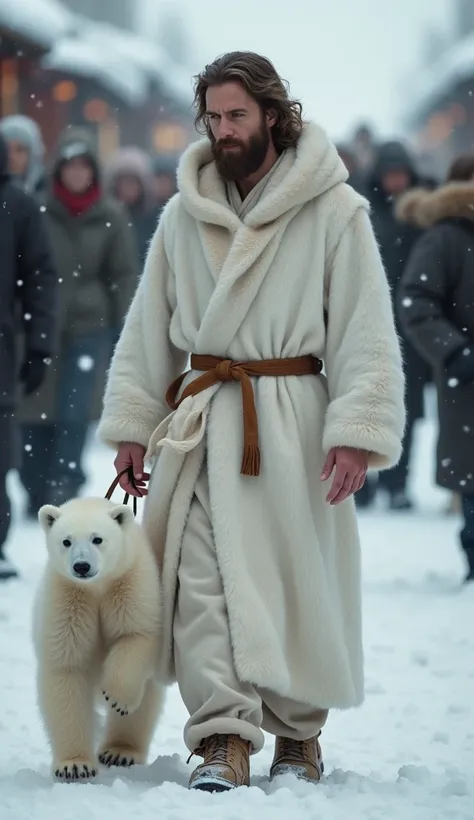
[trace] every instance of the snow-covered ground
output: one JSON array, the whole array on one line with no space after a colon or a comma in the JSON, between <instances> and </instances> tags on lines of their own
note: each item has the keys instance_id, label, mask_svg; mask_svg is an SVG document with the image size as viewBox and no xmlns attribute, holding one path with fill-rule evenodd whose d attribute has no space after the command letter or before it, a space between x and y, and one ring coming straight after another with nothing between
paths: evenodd
<instances>
[{"instance_id":1,"label":"snow-covered ground","mask_svg":"<svg viewBox=\"0 0 474 820\"><path fill-rule=\"evenodd\" d=\"M9 553L21 569L22 580L0 586L0 820L49 820L56 812L62 820L103 820L108 815L117 820L236 820L383 820L471 820L474 816L474 590L459 589L463 567L456 540L459 521L442 514L446 496L431 484L434 426L429 421L418 430L414 490L419 507L416 513L390 516L381 509L360 516L363 547L367 700L362 709L332 715L323 736L327 777L317 788L285 778L270 785L266 776L273 753L270 737L264 751L253 759L252 788L222 795L194 794L186 789L188 775L197 758L187 766L182 731L186 716L177 691L170 690L165 716L155 736L151 766L103 774L96 784L55 784L49 777L49 754L35 704L32 649L29 637L31 601L45 552L37 525L18 524ZM90 449L88 461L93 478L87 493L104 493L114 474L111 455L96 445ZM12 485L18 517L21 512L22 496L13 475Z\"/></svg>"}]
</instances>

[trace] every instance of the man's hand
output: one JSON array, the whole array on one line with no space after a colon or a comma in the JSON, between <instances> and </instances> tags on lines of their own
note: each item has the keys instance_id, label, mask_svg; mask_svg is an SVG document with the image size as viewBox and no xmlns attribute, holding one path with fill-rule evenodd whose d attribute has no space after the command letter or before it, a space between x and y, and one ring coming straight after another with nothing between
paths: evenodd
<instances>
[{"instance_id":1,"label":"man's hand","mask_svg":"<svg viewBox=\"0 0 474 820\"><path fill-rule=\"evenodd\" d=\"M335 467L334 479L326 500L333 506L340 503L359 490L364 485L368 467L369 455L368 451L345 447L338 447L330 449L321 476L321 481L328 481Z\"/></svg>"},{"instance_id":2,"label":"man's hand","mask_svg":"<svg viewBox=\"0 0 474 820\"><path fill-rule=\"evenodd\" d=\"M133 473L135 484L135 488L131 483L127 474L123 475L120 480L120 485L124 491L134 496L139 497L147 495L146 483L149 479L150 475L144 472L144 457L146 450L141 444L125 442L119 444L118 452L114 462L117 474L129 467L133 467Z\"/></svg>"}]
</instances>

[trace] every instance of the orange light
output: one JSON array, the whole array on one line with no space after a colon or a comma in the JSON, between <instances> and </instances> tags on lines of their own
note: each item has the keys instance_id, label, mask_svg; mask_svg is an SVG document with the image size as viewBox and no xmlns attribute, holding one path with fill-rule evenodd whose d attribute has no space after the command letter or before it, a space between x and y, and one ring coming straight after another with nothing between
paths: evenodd
<instances>
[{"instance_id":1,"label":"orange light","mask_svg":"<svg viewBox=\"0 0 474 820\"><path fill-rule=\"evenodd\" d=\"M155 126L153 133L153 141L154 147L157 152L174 152L179 151L185 148L187 141L185 129L179 125L171 123L161 123Z\"/></svg>"},{"instance_id":2,"label":"orange light","mask_svg":"<svg viewBox=\"0 0 474 820\"><path fill-rule=\"evenodd\" d=\"M64 80L55 84L52 90L53 99L57 102L62 103L68 103L75 99L77 95L77 85L73 82Z\"/></svg>"},{"instance_id":3,"label":"orange light","mask_svg":"<svg viewBox=\"0 0 474 820\"><path fill-rule=\"evenodd\" d=\"M18 70L16 61L12 60L5 60L0 62L0 96L2 112L4 116L16 113L18 100L17 98L19 85L18 78Z\"/></svg>"},{"instance_id":4,"label":"orange light","mask_svg":"<svg viewBox=\"0 0 474 820\"><path fill-rule=\"evenodd\" d=\"M98 123L103 122L107 119L109 111L109 107L107 103L100 99L90 99L84 106L83 112L86 120Z\"/></svg>"}]
</instances>

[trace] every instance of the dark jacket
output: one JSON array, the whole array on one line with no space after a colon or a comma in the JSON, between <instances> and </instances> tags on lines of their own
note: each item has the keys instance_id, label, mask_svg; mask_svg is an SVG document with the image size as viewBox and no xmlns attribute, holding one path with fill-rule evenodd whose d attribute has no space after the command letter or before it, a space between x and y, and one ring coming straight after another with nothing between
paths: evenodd
<instances>
[{"instance_id":1,"label":"dark jacket","mask_svg":"<svg viewBox=\"0 0 474 820\"><path fill-rule=\"evenodd\" d=\"M420 353L433 368L438 391L439 417L439 434L437 460L437 481L439 485L458 492L474 494L474 183L450 183L433 192L413 191L406 199L405 208L414 222L427 229L415 246L404 274L399 294L398 314L405 332Z\"/></svg>"},{"instance_id":2,"label":"dark jacket","mask_svg":"<svg viewBox=\"0 0 474 820\"><path fill-rule=\"evenodd\" d=\"M45 226L38 205L32 197L11 181L7 173L7 149L4 140L0 136L0 410L13 409L15 405L19 386L18 377L19 352L18 347L19 334L18 321L21 320L21 353L37 354L49 359L53 352L57 279Z\"/></svg>"},{"instance_id":3,"label":"dark jacket","mask_svg":"<svg viewBox=\"0 0 474 820\"><path fill-rule=\"evenodd\" d=\"M382 186L383 176L390 170L403 168L407 170L410 178L410 187L416 186L420 181L410 157L403 145L397 142L389 142L379 147L375 163L367 181L366 195L371 203L372 213L372 222L395 304L397 298L399 285L411 251L422 232L421 227L405 220L403 213L396 205L392 197L387 196ZM397 322L397 330L401 338L406 380L406 401L407 413L413 419L423 417L423 398L424 386L432 377L427 365L404 335L403 329Z\"/></svg>"},{"instance_id":4,"label":"dark jacket","mask_svg":"<svg viewBox=\"0 0 474 820\"><path fill-rule=\"evenodd\" d=\"M65 349L69 339L102 329L104 333L104 345L97 353L96 371L97 377L97 396L102 393L110 352L110 340L118 336L137 284L137 260L133 237L128 227L128 220L122 207L112 199L102 195L96 204L79 216L72 216L54 194L53 182L60 164L60 155L63 147L80 139L90 142L90 159L95 168L97 182L102 183L97 157L88 134L74 129L69 129L59 145L52 171L52 177L43 208L59 278L57 328L55 357L48 378L39 393L23 402L21 418L25 422L32 423L47 419L48 424L57 420L56 401L59 381L61 377L61 350ZM90 418L97 417L100 409L97 401Z\"/></svg>"},{"instance_id":5,"label":"dark jacket","mask_svg":"<svg viewBox=\"0 0 474 820\"><path fill-rule=\"evenodd\" d=\"M117 182L120 177L125 175L135 177L139 181L141 188L141 195L138 201L132 206L126 206L130 222L135 235L138 257L137 261L139 268L143 268L150 241L156 229L161 209L154 202L152 173L153 175L151 160L145 152L138 148L131 147L122 149L116 153L106 168L107 191L115 198L117 194Z\"/></svg>"}]
</instances>

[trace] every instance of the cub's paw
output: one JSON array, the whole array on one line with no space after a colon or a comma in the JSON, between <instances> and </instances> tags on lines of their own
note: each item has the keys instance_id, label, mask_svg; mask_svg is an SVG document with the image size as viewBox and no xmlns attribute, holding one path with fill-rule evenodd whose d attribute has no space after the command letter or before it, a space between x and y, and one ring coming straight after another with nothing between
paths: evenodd
<instances>
[{"instance_id":1,"label":"cub's paw","mask_svg":"<svg viewBox=\"0 0 474 820\"><path fill-rule=\"evenodd\" d=\"M144 754L127 746L111 745L99 752L99 761L105 766L109 768L113 766L122 767L129 767L136 764L142 764L146 762Z\"/></svg>"},{"instance_id":2,"label":"cub's paw","mask_svg":"<svg viewBox=\"0 0 474 820\"><path fill-rule=\"evenodd\" d=\"M116 712L122 716L125 716L129 714L128 708L126 704L121 704L116 700L114 700L113 696L109 695L106 690L102 690L102 694L111 709Z\"/></svg>"},{"instance_id":3,"label":"cub's paw","mask_svg":"<svg viewBox=\"0 0 474 820\"><path fill-rule=\"evenodd\" d=\"M97 764L93 761L89 759L74 759L70 760L59 761L56 765L55 763L53 767L55 778L61 781L70 782L80 781L83 782L93 779L97 776Z\"/></svg>"}]
</instances>

